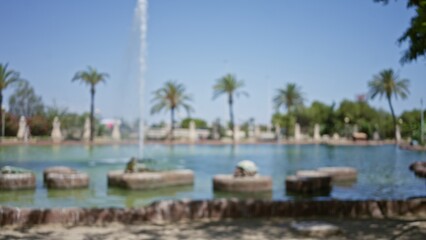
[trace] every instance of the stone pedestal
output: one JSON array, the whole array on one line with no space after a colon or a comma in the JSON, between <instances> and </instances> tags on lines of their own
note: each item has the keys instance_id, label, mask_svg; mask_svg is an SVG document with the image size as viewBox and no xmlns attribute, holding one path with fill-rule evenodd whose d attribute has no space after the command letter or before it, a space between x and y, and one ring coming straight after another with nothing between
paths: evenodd
<instances>
[{"instance_id":1,"label":"stone pedestal","mask_svg":"<svg viewBox=\"0 0 426 240\"><path fill-rule=\"evenodd\" d=\"M235 177L231 175L216 175L213 180L213 187L215 191L238 192L255 192L272 191L272 181L271 177L267 176L240 177Z\"/></svg>"}]
</instances>

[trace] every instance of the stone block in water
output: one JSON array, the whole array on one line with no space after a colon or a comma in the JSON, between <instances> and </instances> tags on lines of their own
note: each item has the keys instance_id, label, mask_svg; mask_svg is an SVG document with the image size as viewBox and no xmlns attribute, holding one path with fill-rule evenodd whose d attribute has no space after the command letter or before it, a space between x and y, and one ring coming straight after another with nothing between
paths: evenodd
<instances>
[{"instance_id":1,"label":"stone block in water","mask_svg":"<svg viewBox=\"0 0 426 240\"><path fill-rule=\"evenodd\" d=\"M253 192L272 191L272 181L271 177L267 176L263 176L241 177L235 177L232 175L216 175L213 179L213 184L214 190L220 191L233 192Z\"/></svg>"},{"instance_id":2,"label":"stone block in water","mask_svg":"<svg viewBox=\"0 0 426 240\"><path fill-rule=\"evenodd\" d=\"M36 178L34 174L29 172L27 173L5 173L7 174L0 173L0 190L9 190L28 189L33 189L35 188Z\"/></svg>"},{"instance_id":3,"label":"stone block in water","mask_svg":"<svg viewBox=\"0 0 426 240\"><path fill-rule=\"evenodd\" d=\"M47 176L50 173L66 174L70 174L78 172L76 170L69 167L61 166L53 166L55 167L50 167L45 169L43 172L43 178L44 182L46 182Z\"/></svg>"},{"instance_id":4,"label":"stone block in water","mask_svg":"<svg viewBox=\"0 0 426 240\"><path fill-rule=\"evenodd\" d=\"M325 173L320 172L316 171L298 171L295 176L288 176L285 181L286 186L286 190L289 192L304 194L313 194L322 193L329 194L332 188L331 181L331 176Z\"/></svg>"},{"instance_id":5,"label":"stone block in water","mask_svg":"<svg viewBox=\"0 0 426 240\"><path fill-rule=\"evenodd\" d=\"M417 175L415 176L426 178L426 162L425 162L417 161L419 162L415 162L410 165L409 169L415 173Z\"/></svg>"},{"instance_id":6,"label":"stone block in water","mask_svg":"<svg viewBox=\"0 0 426 240\"><path fill-rule=\"evenodd\" d=\"M47 188L58 189L83 188L85 188L89 186L90 179L87 173L79 172L74 169L68 167L58 166L45 169L43 174L44 178L44 182Z\"/></svg>"},{"instance_id":7,"label":"stone block in water","mask_svg":"<svg viewBox=\"0 0 426 240\"><path fill-rule=\"evenodd\" d=\"M333 181L353 181L357 179L357 171L355 168L347 167L321 167L323 168L318 168L318 171L321 172L325 173L331 176Z\"/></svg>"},{"instance_id":8,"label":"stone block in water","mask_svg":"<svg viewBox=\"0 0 426 240\"><path fill-rule=\"evenodd\" d=\"M117 187L121 188L138 190L145 189L151 189L159 187L163 187L185 185L193 184L194 178L193 170L177 170L158 172L144 172L126 173L121 170L112 171L108 173L108 186L113 187Z\"/></svg>"}]
</instances>

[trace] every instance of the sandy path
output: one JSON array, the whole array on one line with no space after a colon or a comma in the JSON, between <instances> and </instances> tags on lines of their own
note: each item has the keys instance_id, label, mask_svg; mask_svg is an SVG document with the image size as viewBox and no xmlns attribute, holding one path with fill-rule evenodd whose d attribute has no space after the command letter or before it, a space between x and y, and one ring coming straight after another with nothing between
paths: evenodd
<instances>
[{"instance_id":1,"label":"sandy path","mask_svg":"<svg viewBox=\"0 0 426 240\"><path fill-rule=\"evenodd\" d=\"M91 239L96 240L103 240L116 239L120 240L143 239L257 239L319 239L300 234L291 229L290 224L295 221L291 219L257 219L243 220L214 221L202 221L182 223L126 225L116 223L104 225L87 226L42 225L29 228L21 228L10 226L0 228L0 239L52 239L87 240ZM312 219L304 220L300 219L295 222L308 221L319 221L333 224L341 228L343 233L337 236L324 238L325 239L406 239L412 240L419 239L426 239L426 221L377 220L364 220L346 219L342 220L334 219Z\"/></svg>"}]
</instances>

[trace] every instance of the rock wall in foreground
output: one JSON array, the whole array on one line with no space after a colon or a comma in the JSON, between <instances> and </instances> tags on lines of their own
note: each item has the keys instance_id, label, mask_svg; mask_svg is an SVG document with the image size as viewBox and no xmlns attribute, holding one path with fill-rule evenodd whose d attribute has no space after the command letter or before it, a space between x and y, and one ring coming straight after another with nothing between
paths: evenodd
<instances>
[{"instance_id":1,"label":"rock wall in foreground","mask_svg":"<svg viewBox=\"0 0 426 240\"><path fill-rule=\"evenodd\" d=\"M426 197L407 200L391 200L341 201L276 201L254 200L223 199L213 200L195 200L163 201L155 202L148 206L134 209L112 208L65 208L37 209L6 207L0 207L0 226L9 225L27 225L56 223L69 224L88 224L118 222L129 224L145 222L169 222L185 220L240 218L281 217L343 217L364 218L412 217L419 219L426 219Z\"/></svg>"}]
</instances>

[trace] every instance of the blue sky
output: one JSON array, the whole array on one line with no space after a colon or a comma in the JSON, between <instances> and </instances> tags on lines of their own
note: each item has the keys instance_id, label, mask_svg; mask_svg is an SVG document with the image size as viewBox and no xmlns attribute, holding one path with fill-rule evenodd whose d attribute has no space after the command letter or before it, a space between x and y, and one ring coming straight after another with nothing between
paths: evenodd
<instances>
[{"instance_id":1,"label":"blue sky","mask_svg":"<svg viewBox=\"0 0 426 240\"><path fill-rule=\"evenodd\" d=\"M397 45L397 39L407 27L413 12L407 9L405 1L392 2L385 7L370 0L347 1L337 0L320 1L272 0L149 0L148 43L145 108L147 122L169 120L169 114L149 115L151 92L168 80L176 80L186 85L194 100L193 105L196 111L193 115L211 121L217 118L228 119L228 110L225 96L212 101L212 86L217 79L229 72L244 80L249 98L242 97L236 100L235 108L236 120L240 123L252 117L261 123L267 123L273 111L271 100L277 89L290 82L295 82L302 88L308 105L315 99L329 104L346 99L354 100L356 95L367 92L367 83L373 75L386 68L393 68L401 77L411 79L410 96L407 100L395 102L396 113L419 107L421 97L426 99L425 60L403 65L398 62L405 47ZM107 83L97 87L96 106L103 117L119 117L134 118L138 113L137 100L138 86L128 73L134 56L132 25L136 0L41 0L1 0L0 20L2 32L0 39L0 63L8 63L30 82L48 105L55 101L59 106L68 107L70 111L82 112L89 110L89 90L86 86L71 82L74 73L90 65L111 75ZM370 102L374 106L388 109L386 101L378 99ZM6 98L13 92L10 88L5 92Z\"/></svg>"}]
</instances>

